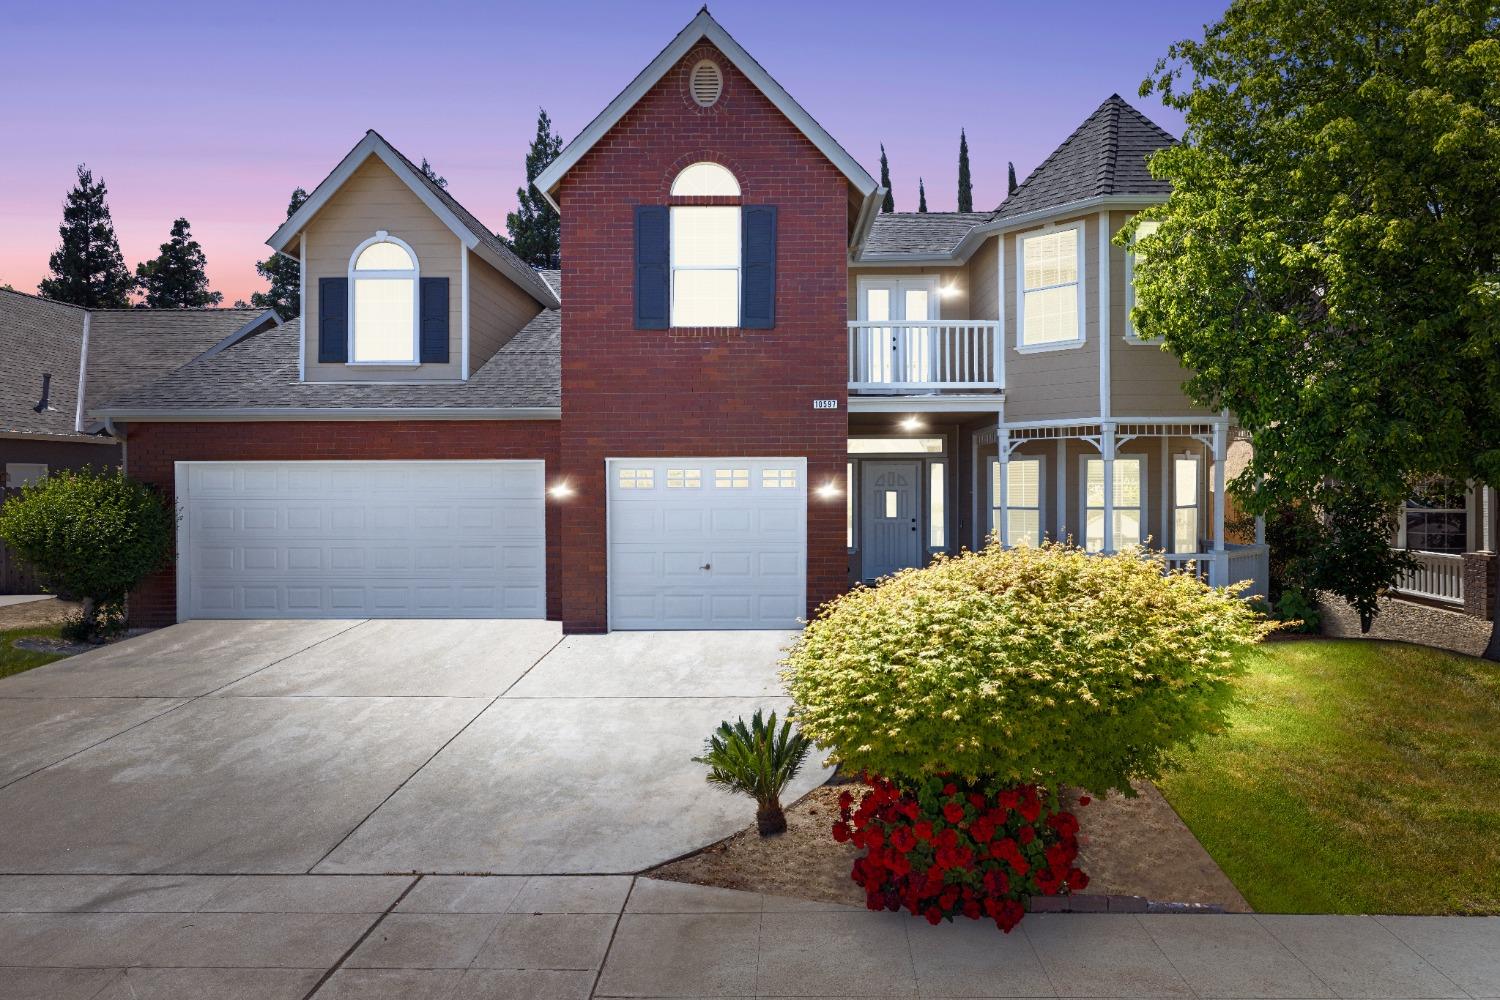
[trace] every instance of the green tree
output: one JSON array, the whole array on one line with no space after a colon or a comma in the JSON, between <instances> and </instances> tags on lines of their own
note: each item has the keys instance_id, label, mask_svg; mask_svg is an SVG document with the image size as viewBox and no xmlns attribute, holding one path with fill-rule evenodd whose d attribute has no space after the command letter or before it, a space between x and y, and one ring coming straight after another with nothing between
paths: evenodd
<instances>
[{"instance_id":1,"label":"green tree","mask_svg":"<svg viewBox=\"0 0 1500 1000\"><path fill-rule=\"evenodd\" d=\"M250 306L259 309L274 309L284 321L300 316L300 262L282 253L273 253L267 259L257 262L256 271L270 283L267 292L256 292L251 295ZM292 193L285 217L290 218L307 199L308 193L299 186Z\"/></svg>"},{"instance_id":2,"label":"green tree","mask_svg":"<svg viewBox=\"0 0 1500 1000\"><path fill-rule=\"evenodd\" d=\"M881 209L881 213L892 213L895 209L893 194L891 188L891 179L887 155L882 142L880 146L880 184L886 191Z\"/></svg>"},{"instance_id":3,"label":"green tree","mask_svg":"<svg viewBox=\"0 0 1500 1000\"><path fill-rule=\"evenodd\" d=\"M222 293L210 290L206 270L206 258L199 243L192 238L188 221L180 216L172 225L168 241L160 245L158 257L137 265L137 280L144 297L144 305L150 308L199 308L218 305L222 300Z\"/></svg>"},{"instance_id":4,"label":"green tree","mask_svg":"<svg viewBox=\"0 0 1500 1000\"><path fill-rule=\"evenodd\" d=\"M1185 141L1153 156L1151 170L1174 187L1168 202L1141 215L1161 225L1138 244L1134 325L1146 336L1160 336L1193 372L1186 389L1200 404L1231 409L1252 436L1255 456L1233 487L1248 512L1265 515L1303 505L1318 513L1319 536L1310 582L1349 601L1368 629L1380 590L1394 581L1405 560L1390 547L1395 514L1413 482L1432 476L1500 483L1500 14L1493 0L1236 0L1201 39L1176 42L1143 85L1186 116ZM1133 224L1117 240L1124 244L1137 234Z\"/></svg>"},{"instance_id":5,"label":"green tree","mask_svg":"<svg viewBox=\"0 0 1500 1000\"><path fill-rule=\"evenodd\" d=\"M957 208L958 212L973 212L973 198L968 148L965 129L961 129L958 169L958 187Z\"/></svg>"},{"instance_id":6,"label":"green tree","mask_svg":"<svg viewBox=\"0 0 1500 1000\"><path fill-rule=\"evenodd\" d=\"M420 168L422 174L438 186L446 190L448 181L438 174L424 156Z\"/></svg>"},{"instance_id":7,"label":"green tree","mask_svg":"<svg viewBox=\"0 0 1500 1000\"><path fill-rule=\"evenodd\" d=\"M919 202L917 211L920 213L927 213L928 209L925 194L925 187L923 179L919 175Z\"/></svg>"},{"instance_id":8,"label":"green tree","mask_svg":"<svg viewBox=\"0 0 1500 1000\"><path fill-rule=\"evenodd\" d=\"M59 228L61 243L48 259L52 275L39 283L39 294L53 299L89 308L116 308L128 306L135 281L123 260L107 202L107 188L103 179L95 180L86 165L77 166L77 184L67 193L63 210L63 220Z\"/></svg>"},{"instance_id":9,"label":"green tree","mask_svg":"<svg viewBox=\"0 0 1500 1000\"><path fill-rule=\"evenodd\" d=\"M1008 161L1007 194L1014 194L1018 188L1018 186L1014 164L1013 162Z\"/></svg>"},{"instance_id":10,"label":"green tree","mask_svg":"<svg viewBox=\"0 0 1500 1000\"><path fill-rule=\"evenodd\" d=\"M554 269L560 267L560 251L561 225L559 216L534 185L535 178L555 160L562 147L561 138L552 131L552 124L545 110L539 108L535 134L525 159L526 185L517 190L517 210L508 214L506 220L509 244L517 255L533 267Z\"/></svg>"}]
</instances>

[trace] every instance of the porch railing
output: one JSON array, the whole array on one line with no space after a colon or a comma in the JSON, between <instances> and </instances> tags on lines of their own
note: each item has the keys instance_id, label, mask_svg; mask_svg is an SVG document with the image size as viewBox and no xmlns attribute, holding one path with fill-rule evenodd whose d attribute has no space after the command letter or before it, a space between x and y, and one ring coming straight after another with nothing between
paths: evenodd
<instances>
[{"instance_id":1,"label":"porch railing","mask_svg":"<svg viewBox=\"0 0 1500 1000\"><path fill-rule=\"evenodd\" d=\"M925 321L850 322L848 326L850 391L925 391L949 389L1001 389L1004 385L1004 355L999 339L998 321Z\"/></svg>"},{"instance_id":2,"label":"porch railing","mask_svg":"<svg viewBox=\"0 0 1500 1000\"><path fill-rule=\"evenodd\" d=\"M1241 594L1246 597L1269 595L1269 546L1262 544L1243 544L1227 543L1220 562L1220 554L1210 551L1195 553L1166 553L1165 558L1168 569L1175 571L1187 570L1190 564L1199 578L1214 586L1222 586L1247 580L1251 583Z\"/></svg>"},{"instance_id":3,"label":"porch railing","mask_svg":"<svg viewBox=\"0 0 1500 1000\"><path fill-rule=\"evenodd\" d=\"M1464 604L1463 571L1463 555L1418 551L1411 551L1418 564L1416 568L1402 576L1394 589L1399 593L1447 603Z\"/></svg>"}]
</instances>

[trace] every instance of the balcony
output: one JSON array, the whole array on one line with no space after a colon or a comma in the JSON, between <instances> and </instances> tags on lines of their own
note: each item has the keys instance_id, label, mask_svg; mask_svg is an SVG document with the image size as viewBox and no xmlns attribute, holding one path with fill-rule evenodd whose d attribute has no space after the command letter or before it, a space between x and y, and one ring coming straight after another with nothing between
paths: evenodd
<instances>
[{"instance_id":1,"label":"balcony","mask_svg":"<svg viewBox=\"0 0 1500 1000\"><path fill-rule=\"evenodd\" d=\"M1408 554L1416 559L1417 565L1414 569L1402 575L1393 589L1397 593L1449 604L1464 605L1463 555L1412 550Z\"/></svg>"},{"instance_id":2,"label":"balcony","mask_svg":"<svg viewBox=\"0 0 1500 1000\"><path fill-rule=\"evenodd\" d=\"M861 321L848 323L849 389L851 393L881 393L926 394L947 391L996 391L1004 388L1004 358L997 321L925 321Z\"/></svg>"}]
</instances>

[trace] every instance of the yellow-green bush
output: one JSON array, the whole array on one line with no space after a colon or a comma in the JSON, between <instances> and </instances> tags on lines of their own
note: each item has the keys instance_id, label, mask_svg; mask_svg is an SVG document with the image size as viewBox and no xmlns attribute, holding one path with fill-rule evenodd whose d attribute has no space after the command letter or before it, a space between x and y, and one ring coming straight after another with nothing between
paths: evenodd
<instances>
[{"instance_id":1,"label":"yellow-green bush","mask_svg":"<svg viewBox=\"0 0 1500 1000\"><path fill-rule=\"evenodd\" d=\"M1133 551L1101 557L1059 544L968 553L896 575L873 588L858 588L826 604L787 655L785 675L801 729L845 767L905 782L942 773L1005 784L1071 785L1095 792L1129 789L1129 779L1160 774L1172 749L1222 725L1240 649L1258 641L1271 628L1231 591L1213 590L1184 572L1164 576L1161 562Z\"/></svg>"}]
</instances>

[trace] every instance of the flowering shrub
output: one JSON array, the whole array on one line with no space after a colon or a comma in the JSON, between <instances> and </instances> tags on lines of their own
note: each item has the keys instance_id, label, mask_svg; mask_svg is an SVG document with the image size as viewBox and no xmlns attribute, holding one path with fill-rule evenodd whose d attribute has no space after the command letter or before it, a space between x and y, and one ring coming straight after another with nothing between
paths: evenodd
<instances>
[{"instance_id":1,"label":"flowering shrub","mask_svg":"<svg viewBox=\"0 0 1500 1000\"><path fill-rule=\"evenodd\" d=\"M1007 788L992 794L970 784L933 776L905 791L887 780L866 778L869 788L856 808L851 792L840 795L840 820L833 825L833 838L867 850L854 864L852 878L865 889L869 909L906 910L934 924L961 914L972 919L990 918L1006 933L1022 919L1026 898L1084 889L1089 878L1076 868L1078 821L1072 813L1044 808L1043 794L1034 784Z\"/></svg>"},{"instance_id":2,"label":"flowering shrub","mask_svg":"<svg viewBox=\"0 0 1500 1000\"><path fill-rule=\"evenodd\" d=\"M897 574L873 588L858 588L826 604L788 653L786 678L800 729L848 771L878 775L916 789L934 775L955 775L993 789L1012 785L1075 786L1100 795L1112 789L1131 795L1131 777L1155 778L1165 767L1171 751L1222 725L1238 666L1235 655L1271 629L1233 590L1214 590L1187 573L1164 574L1162 561L1131 550L1106 557L1051 543L1040 547L989 548Z\"/></svg>"}]
</instances>

